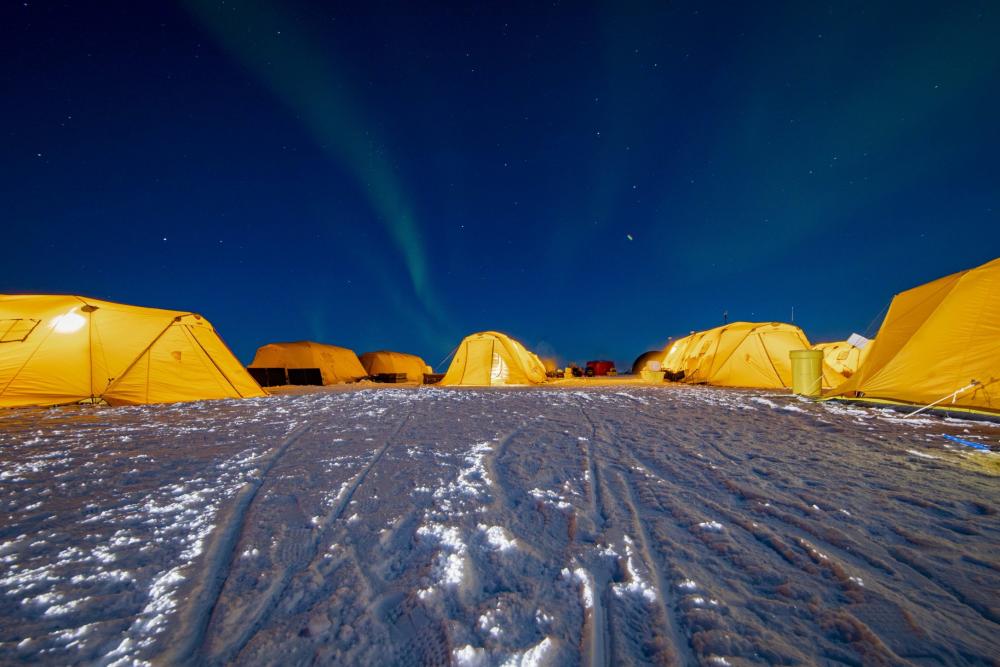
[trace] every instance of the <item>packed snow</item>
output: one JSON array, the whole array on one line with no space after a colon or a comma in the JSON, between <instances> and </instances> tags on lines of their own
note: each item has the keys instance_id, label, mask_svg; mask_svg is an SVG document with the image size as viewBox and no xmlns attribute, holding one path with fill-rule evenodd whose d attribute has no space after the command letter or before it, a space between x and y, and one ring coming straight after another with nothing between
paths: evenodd
<instances>
[{"instance_id":1,"label":"packed snow","mask_svg":"<svg viewBox=\"0 0 1000 667\"><path fill-rule=\"evenodd\" d=\"M995 454L958 446L940 436L948 434L996 448L997 427L972 421L806 401L775 393L676 386L623 386L453 391L434 387L335 390L258 399L161 406L1 411L0 427L0 662L91 663L111 665L198 663L544 665L599 663L745 664L988 663L997 655L1000 627L1000 529Z\"/></svg>"}]
</instances>

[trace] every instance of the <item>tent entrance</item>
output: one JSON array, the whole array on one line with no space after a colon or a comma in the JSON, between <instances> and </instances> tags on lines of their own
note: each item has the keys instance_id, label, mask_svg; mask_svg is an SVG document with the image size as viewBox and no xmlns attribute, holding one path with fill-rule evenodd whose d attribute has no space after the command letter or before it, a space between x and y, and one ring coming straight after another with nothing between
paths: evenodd
<instances>
[{"instance_id":1,"label":"tent entrance","mask_svg":"<svg viewBox=\"0 0 1000 667\"><path fill-rule=\"evenodd\" d=\"M267 368L251 367L247 369L250 374L262 387L281 386L288 384L285 368Z\"/></svg>"},{"instance_id":2,"label":"tent entrance","mask_svg":"<svg viewBox=\"0 0 1000 667\"><path fill-rule=\"evenodd\" d=\"M288 384L293 385L324 385L321 370L318 368L287 368Z\"/></svg>"},{"instance_id":3,"label":"tent entrance","mask_svg":"<svg viewBox=\"0 0 1000 667\"><path fill-rule=\"evenodd\" d=\"M492 366L492 361L494 349L494 341L490 339L468 341L467 358L464 379L465 383L470 384L487 386L491 384Z\"/></svg>"},{"instance_id":4,"label":"tent entrance","mask_svg":"<svg viewBox=\"0 0 1000 667\"><path fill-rule=\"evenodd\" d=\"M492 358L490 376L490 385L504 385L508 384L510 369L508 364L499 353L494 350L492 353Z\"/></svg>"}]
</instances>

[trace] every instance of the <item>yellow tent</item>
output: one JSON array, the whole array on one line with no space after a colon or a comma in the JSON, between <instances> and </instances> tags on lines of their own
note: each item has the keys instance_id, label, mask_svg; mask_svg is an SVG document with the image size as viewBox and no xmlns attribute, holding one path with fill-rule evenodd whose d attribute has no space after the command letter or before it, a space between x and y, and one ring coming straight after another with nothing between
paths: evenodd
<instances>
[{"instance_id":1,"label":"yellow tent","mask_svg":"<svg viewBox=\"0 0 1000 667\"><path fill-rule=\"evenodd\" d=\"M692 335L681 364L685 383L704 383L721 386L767 388L786 388L791 386L791 368L789 352L793 350L810 349L810 344L801 329L792 325L781 323L736 322Z\"/></svg>"},{"instance_id":2,"label":"yellow tent","mask_svg":"<svg viewBox=\"0 0 1000 667\"><path fill-rule=\"evenodd\" d=\"M249 369L286 369L290 384L321 384L325 385L357 381L364 378L368 375L355 353L350 349L308 341L298 341L268 344L258 348ZM296 380L296 376L302 376L302 380Z\"/></svg>"},{"instance_id":3,"label":"yellow tent","mask_svg":"<svg viewBox=\"0 0 1000 667\"><path fill-rule=\"evenodd\" d=\"M492 331L470 334L461 342L447 371L440 384L445 385L462 385L485 386L528 384L540 384L546 381L546 371L538 357L529 351L520 343L504 334Z\"/></svg>"},{"instance_id":4,"label":"yellow tent","mask_svg":"<svg viewBox=\"0 0 1000 667\"><path fill-rule=\"evenodd\" d=\"M832 391L831 395L925 405L941 400L941 406L1000 413L1000 257L979 267L950 275L901 293L895 296L864 363L852 377Z\"/></svg>"},{"instance_id":5,"label":"yellow tent","mask_svg":"<svg viewBox=\"0 0 1000 667\"><path fill-rule=\"evenodd\" d=\"M119 405L265 396L264 392L232 354L207 320L194 313L132 306L76 296L58 295L0 295L0 407L43 406L102 400L110 405Z\"/></svg>"},{"instance_id":6,"label":"yellow tent","mask_svg":"<svg viewBox=\"0 0 1000 667\"><path fill-rule=\"evenodd\" d=\"M423 382L424 376L427 366L424 360L418 356L414 355L390 351L381 350L362 354L359 359L367 375L372 376L385 373L404 373L408 381Z\"/></svg>"},{"instance_id":7,"label":"yellow tent","mask_svg":"<svg viewBox=\"0 0 1000 667\"><path fill-rule=\"evenodd\" d=\"M682 371L688 348L695 339L696 334L693 333L689 335L679 339L666 347L663 352L664 354L662 364L663 369L669 373L675 375Z\"/></svg>"},{"instance_id":8,"label":"yellow tent","mask_svg":"<svg viewBox=\"0 0 1000 667\"><path fill-rule=\"evenodd\" d=\"M637 357L633 363L631 369L631 373L635 375L640 374L642 370L646 369L648 364L651 362L658 362L661 366L661 370L664 357L664 350L651 350L644 353Z\"/></svg>"},{"instance_id":9,"label":"yellow tent","mask_svg":"<svg viewBox=\"0 0 1000 667\"><path fill-rule=\"evenodd\" d=\"M854 374L872 348L873 341L869 341L867 345L863 348L856 347L847 341L836 341L838 342L821 343L815 344L812 349L824 352L823 365L823 388L835 388Z\"/></svg>"}]
</instances>

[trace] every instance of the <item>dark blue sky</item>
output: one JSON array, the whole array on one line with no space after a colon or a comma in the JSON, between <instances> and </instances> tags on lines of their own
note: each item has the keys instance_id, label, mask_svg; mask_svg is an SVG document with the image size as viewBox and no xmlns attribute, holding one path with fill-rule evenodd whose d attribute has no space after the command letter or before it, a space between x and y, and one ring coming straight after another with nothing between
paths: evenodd
<instances>
[{"instance_id":1,"label":"dark blue sky","mask_svg":"<svg viewBox=\"0 0 1000 667\"><path fill-rule=\"evenodd\" d=\"M720 324L724 309L732 320L787 320L791 314L816 342L865 331L897 291L1000 256L1000 5L993 3L666 3L654 5L551 3L467 7L388 2L331 4L191 0L171 3L4 3L0 11L0 172L4 259L0 269L1 292L61 292L204 313L244 361L265 341L309 338L365 350L387 347L417 353L436 364L467 332L490 328L508 331L530 346L571 360L608 356L623 363L679 334Z\"/></svg>"}]
</instances>

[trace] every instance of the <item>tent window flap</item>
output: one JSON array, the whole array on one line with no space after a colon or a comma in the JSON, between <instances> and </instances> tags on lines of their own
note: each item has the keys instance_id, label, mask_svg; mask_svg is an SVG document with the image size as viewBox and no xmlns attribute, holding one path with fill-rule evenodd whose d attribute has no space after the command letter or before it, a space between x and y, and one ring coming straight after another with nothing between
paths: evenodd
<instances>
[{"instance_id":1,"label":"tent window flap","mask_svg":"<svg viewBox=\"0 0 1000 667\"><path fill-rule=\"evenodd\" d=\"M0 319L0 343L17 342L24 342L41 321L36 319L18 318L20 319Z\"/></svg>"}]
</instances>

